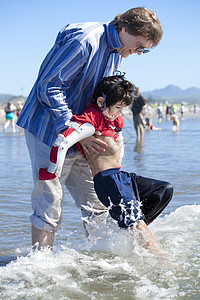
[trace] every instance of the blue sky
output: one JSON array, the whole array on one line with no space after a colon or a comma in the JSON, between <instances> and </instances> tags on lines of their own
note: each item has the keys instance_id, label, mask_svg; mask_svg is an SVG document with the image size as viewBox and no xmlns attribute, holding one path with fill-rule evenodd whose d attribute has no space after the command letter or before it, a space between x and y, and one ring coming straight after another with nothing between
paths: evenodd
<instances>
[{"instance_id":1,"label":"blue sky","mask_svg":"<svg viewBox=\"0 0 200 300\"><path fill-rule=\"evenodd\" d=\"M141 91L146 91L163 88L170 84L176 85L183 89L194 87L200 88L200 19L199 15L200 9L200 0L137 0L133 1L105 0L96 1L92 0L78 0L74 1L64 0L0 0L0 46L1 53L0 58L0 93L19 95L27 96L35 81L41 62L54 43L58 31L68 23L91 21L97 21L102 22L112 20L116 14L124 12L133 7L144 6L155 11L163 27L164 34L160 44L151 53L139 56L133 55L124 60L121 70L126 72L126 77L141 89Z\"/></svg>"}]
</instances>

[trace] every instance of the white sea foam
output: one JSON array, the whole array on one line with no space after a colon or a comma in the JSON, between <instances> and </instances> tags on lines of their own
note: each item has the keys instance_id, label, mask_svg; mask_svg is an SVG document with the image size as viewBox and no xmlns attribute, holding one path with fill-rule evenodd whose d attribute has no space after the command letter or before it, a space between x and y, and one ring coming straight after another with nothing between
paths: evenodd
<instances>
[{"instance_id":1,"label":"white sea foam","mask_svg":"<svg viewBox=\"0 0 200 300\"><path fill-rule=\"evenodd\" d=\"M67 242L61 246L55 245L53 252L47 249L37 252L30 252L5 266L0 268L0 299L124 299L198 299L200 275L200 237L199 233L200 221L200 204L180 207L170 214L159 218L150 225L156 240L161 243L165 251L165 256L157 257L151 254L135 241L131 239L126 231L120 229L113 223L106 225L101 224L93 233L93 237L89 242L85 240L77 244Z\"/></svg>"}]
</instances>

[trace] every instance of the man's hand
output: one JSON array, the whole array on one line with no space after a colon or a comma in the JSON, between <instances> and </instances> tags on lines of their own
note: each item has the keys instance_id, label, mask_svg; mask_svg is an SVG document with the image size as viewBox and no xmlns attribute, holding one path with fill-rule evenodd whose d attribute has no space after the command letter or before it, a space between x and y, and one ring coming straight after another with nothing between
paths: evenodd
<instances>
[{"instance_id":1,"label":"man's hand","mask_svg":"<svg viewBox=\"0 0 200 300\"><path fill-rule=\"evenodd\" d=\"M79 142L81 145L84 152L84 153L89 154L92 152L98 154L102 153L100 152L105 152L105 148L109 145L107 143L98 138L98 136L101 136L101 133L98 131L96 131L94 135L84 139Z\"/></svg>"}]
</instances>

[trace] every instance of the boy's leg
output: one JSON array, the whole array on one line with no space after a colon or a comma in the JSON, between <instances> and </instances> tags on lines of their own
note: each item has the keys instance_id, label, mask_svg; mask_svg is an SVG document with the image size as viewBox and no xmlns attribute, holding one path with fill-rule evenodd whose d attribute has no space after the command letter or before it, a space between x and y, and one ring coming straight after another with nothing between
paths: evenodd
<instances>
[{"instance_id":1,"label":"boy's leg","mask_svg":"<svg viewBox=\"0 0 200 300\"><path fill-rule=\"evenodd\" d=\"M144 220L146 224L148 224L152 222L164 209L168 204L172 198L173 194L173 188L171 184L167 182L144 177L135 175L134 177L136 181L142 206L141 208L145 216Z\"/></svg>"},{"instance_id":2,"label":"boy's leg","mask_svg":"<svg viewBox=\"0 0 200 300\"><path fill-rule=\"evenodd\" d=\"M139 232L139 236L141 244L143 245L145 249L149 250L151 253L156 254L163 254L161 246L155 240L152 233L146 223L142 220L137 223L136 228L137 228ZM133 229L133 228L134 227L130 228Z\"/></svg>"},{"instance_id":3,"label":"boy's leg","mask_svg":"<svg viewBox=\"0 0 200 300\"><path fill-rule=\"evenodd\" d=\"M119 171L119 169L111 168L98 173L94 177L95 189L98 196L101 201L109 210L110 215L113 219L117 220L119 227L123 228L127 228L131 226L144 218L144 217L140 208L140 203L137 196L135 180L131 176L130 174L124 171Z\"/></svg>"}]
</instances>

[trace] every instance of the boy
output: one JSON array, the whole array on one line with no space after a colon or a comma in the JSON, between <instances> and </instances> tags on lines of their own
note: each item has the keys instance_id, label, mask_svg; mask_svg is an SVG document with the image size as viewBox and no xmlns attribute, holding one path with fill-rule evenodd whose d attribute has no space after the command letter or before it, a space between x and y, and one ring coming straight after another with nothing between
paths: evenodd
<instances>
[{"instance_id":1,"label":"boy","mask_svg":"<svg viewBox=\"0 0 200 300\"><path fill-rule=\"evenodd\" d=\"M146 235L143 240L145 248L156 249L156 244L147 225L159 215L172 198L173 188L169 183L139 176L133 173L128 173L120 170L121 162L120 151L121 153L120 141L120 137L123 124L123 120L121 116L123 108L131 104L134 99L133 93L137 90L132 84L121 76L112 76L106 77L96 86L93 96L92 103L86 109L80 117L75 115L71 118L73 122L68 122L69 128L58 137L52 148L50 156L50 165L48 169L39 169L39 180L50 180L60 176L66 152L70 147L79 141L99 131L103 140L107 142L108 146L102 154L89 153L85 148L77 144L78 149L87 159L93 175L95 190L99 199L108 209L112 218L116 219L120 228L129 228L134 226Z\"/></svg>"}]
</instances>

